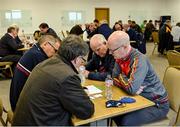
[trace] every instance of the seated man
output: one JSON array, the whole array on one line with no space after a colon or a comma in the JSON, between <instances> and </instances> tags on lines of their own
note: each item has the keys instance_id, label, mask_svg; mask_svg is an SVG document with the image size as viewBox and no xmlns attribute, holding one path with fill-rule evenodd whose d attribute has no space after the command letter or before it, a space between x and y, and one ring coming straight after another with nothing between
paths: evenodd
<instances>
[{"instance_id":1,"label":"seated man","mask_svg":"<svg viewBox=\"0 0 180 127\"><path fill-rule=\"evenodd\" d=\"M43 61L49 57L52 57L55 53L59 47L60 46L60 42L52 36L50 35L43 35L39 40L39 42L33 45L33 47L24 54L21 58L16 67L13 78L11 83L10 92L10 100L12 111L14 111L16 107L16 104L18 100L20 94L28 77L35 66L39 63Z\"/></svg>"},{"instance_id":2,"label":"seated man","mask_svg":"<svg viewBox=\"0 0 180 127\"><path fill-rule=\"evenodd\" d=\"M97 80L101 80L104 81L107 76L108 75L110 74L111 75L114 65L114 60L113 56L109 54L108 47L107 49L106 42L107 42L103 35L99 34L97 34L93 36L90 41L90 46L94 53L91 60L87 63L86 67L85 76L86 77L89 79Z\"/></svg>"},{"instance_id":3,"label":"seated man","mask_svg":"<svg viewBox=\"0 0 180 127\"><path fill-rule=\"evenodd\" d=\"M20 53L18 51L19 48L22 48L25 47L21 44L16 43L16 40L15 39L17 35L17 31L15 27L10 27L7 29L7 33L1 38L0 43L0 62L14 62L14 66L15 66L21 57Z\"/></svg>"},{"instance_id":4,"label":"seated man","mask_svg":"<svg viewBox=\"0 0 180 127\"><path fill-rule=\"evenodd\" d=\"M115 121L118 126L131 126L129 125L137 126L150 122L158 120L165 118L169 110L169 105L168 96L166 91L163 85L155 72L146 56L142 54L137 50L131 47L130 45L130 41L129 37L127 33L120 31L116 31L118 32L115 32L109 37L108 42L108 46L110 54L112 54L116 60L113 72L114 84L125 90L128 93L132 95L140 95L154 102L157 105L139 110L114 118Z\"/></svg>"},{"instance_id":5,"label":"seated man","mask_svg":"<svg viewBox=\"0 0 180 127\"><path fill-rule=\"evenodd\" d=\"M180 45L180 22L179 22L175 25L177 26L173 26L172 29L171 33L173 37L173 41L174 45Z\"/></svg>"},{"instance_id":6,"label":"seated man","mask_svg":"<svg viewBox=\"0 0 180 127\"><path fill-rule=\"evenodd\" d=\"M47 23L42 23L39 25L39 29L40 29L42 35L46 34L50 34L54 36L54 37L58 37L56 32L51 28L49 26Z\"/></svg>"},{"instance_id":7,"label":"seated man","mask_svg":"<svg viewBox=\"0 0 180 127\"><path fill-rule=\"evenodd\" d=\"M61 46L58 51L58 54L51 58L42 62L34 68L25 85L22 91L19 99L17 105L14 115L12 126L21 126L19 125L27 126L70 126L71 124L71 120L72 114L81 119L86 119L92 116L94 112L94 105L83 89L81 85L80 79L78 75L77 69L81 64L83 60L82 58L87 54L88 50L88 45L83 42L81 38L74 35L70 35L64 40Z\"/></svg>"}]
</instances>

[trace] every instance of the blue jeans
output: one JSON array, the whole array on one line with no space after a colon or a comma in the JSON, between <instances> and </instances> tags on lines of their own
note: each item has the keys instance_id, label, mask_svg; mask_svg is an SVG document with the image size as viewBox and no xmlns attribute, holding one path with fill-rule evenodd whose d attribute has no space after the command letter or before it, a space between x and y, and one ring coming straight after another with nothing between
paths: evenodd
<instances>
[{"instance_id":1,"label":"blue jeans","mask_svg":"<svg viewBox=\"0 0 180 127\"><path fill-rule=\"evenodd\" d=\"M158 106L154 106L150 107L135 111L130 113L115 117L113 119L117 125L118 126L136 126L149 123L155 121L165 118L169 110L169 103L163 103L165 104L161 104Z\"/></svg>"}]
</instances>

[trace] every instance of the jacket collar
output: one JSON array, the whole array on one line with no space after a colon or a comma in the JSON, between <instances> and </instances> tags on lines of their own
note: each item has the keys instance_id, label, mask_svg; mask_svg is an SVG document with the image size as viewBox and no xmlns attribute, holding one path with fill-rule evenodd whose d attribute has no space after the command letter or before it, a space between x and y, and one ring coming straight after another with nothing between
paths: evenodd
<instances>
[{"instance_id":1,"label":"jacket collar","mask_svg":"<svg viewBox=\"0 0 180 127\"><path fill-rule=\"evenodd\" d=\"M70 66L74 71L74 72L78 74L78 71L77 70L71 62L72 61L69 61L65 58L64 57L57 54L56 56L61 59L64 63Z\"/></svg>"},{"instance_id":2,"label":"jacket collar","mask_svg":"<svg viewBox=\"0 0 180 127\"><path fill-rule=\"evenodd\" d=\"M39 43L35 43L34 46L40 51L48 58L48 57L42 48L41 48Z\"/></svg>"}]
</instances>

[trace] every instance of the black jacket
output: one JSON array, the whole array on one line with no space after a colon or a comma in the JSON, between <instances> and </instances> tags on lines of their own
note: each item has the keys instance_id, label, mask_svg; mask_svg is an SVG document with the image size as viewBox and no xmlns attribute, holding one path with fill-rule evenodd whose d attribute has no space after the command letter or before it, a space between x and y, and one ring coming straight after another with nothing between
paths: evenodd
<instances>
[{"instance_id":1,"label":"black jacket","mask_svg":"<svg viewBox=\"0 0 180 127\"><path fill-rule=\"evenodd\" d=\"M165 24L160 28L159 33L159 40L158 51L162 53L163 53L164 49L166 49L166 51L171 50L173 50L173 38L171 34L171 28L167 25Z\"/></svg>"},{"instance_id":2,"label":"black jacket","mask_svg":"<svg viewBox=\"0 0 180 127\"><path fill-rule=\"evenodd\" d=\"M107 50L106 56L103 58L102 58L99 56L95 54L93 54L93 56L91 60L87 63L86 68L89 72L90 71L89 75L88 76L89 79L98 80L104 81L107 76L108 75L110 74L111 76L112 73L115 61L112 55L111 56Z\"/></svg>"},{"instance_id":3,"label":"black jacket","mask_svg":"<svg viewBox=\"0 0 180 127\"><path fill-rule=\"evenodd\" d=\"M16 40L10 35L7 33L1 38L0 43L0 56L3 57L9 55L13 55L17 54L17 49L25 47L21 44L17 44Z\"/></svg>"},{"instance_id":4,"label":"black jacket","mask_svg":"<svg viewBox=\"0 0 180 127\"><path fill-rule=\"evenodd\" d=\"M22 91L19 99L17 105L14 116L13 125L43 125L50 126L54 125L63 126L69 126L71 123L71 118L72 114L76 116L81 119L86 119L92 116L94 112L94 105L89 98L83 89L80 83L80 79L77 75L77 71L72 64L63 58L58 55L44 61L35 67L28 79Z\"/></svg>"}]
</instances>

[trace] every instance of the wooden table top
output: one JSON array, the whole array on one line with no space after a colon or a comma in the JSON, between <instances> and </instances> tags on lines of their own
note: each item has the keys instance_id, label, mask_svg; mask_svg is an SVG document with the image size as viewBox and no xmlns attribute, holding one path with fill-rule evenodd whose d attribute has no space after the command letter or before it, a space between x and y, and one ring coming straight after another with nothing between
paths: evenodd
<instances>
[{"instance_id":1,"label":"wooden table top","mask_svg":"<svg viewBox=\"0 0 180 127\"><path fill-rule=\"evenodd\" d=\"M93 116L91 118L84 120L79 119L74 116L72 117L72 121L75 127L76 126L85 124L99 120L106 119L104 118L109 118L123 114L137 110L148 107L155 105L154 102L151 101L139 95L133 96L131 96L129 95L119 88L115 86L114 85L112 89L113 93L113 98L114 100L118 100L121 98L119 97L128 96L132 97L137 101L134 103L130 104L126 104L125 107L106 108L105 106L105 102L107 101L105 97L104 96L105 82L96 81L92 80L86 80L86 83L85 81L84 86L93 85L102 90L103 91L102 96L103 94L103 97L97 98L92 100L94 104L95 108L95 112Z\"/></svg>"},{"instance_id":2,"label":"wooden table top","mask_svg":"<svg viewBox=\"0 0 180 127\"><path fill-rule=\"evenodd\" d=\"M26 48L28 47L26 47L18 49L18 51L26 51L30 49L30 47Z\"/></svg>"}]
</instances>

